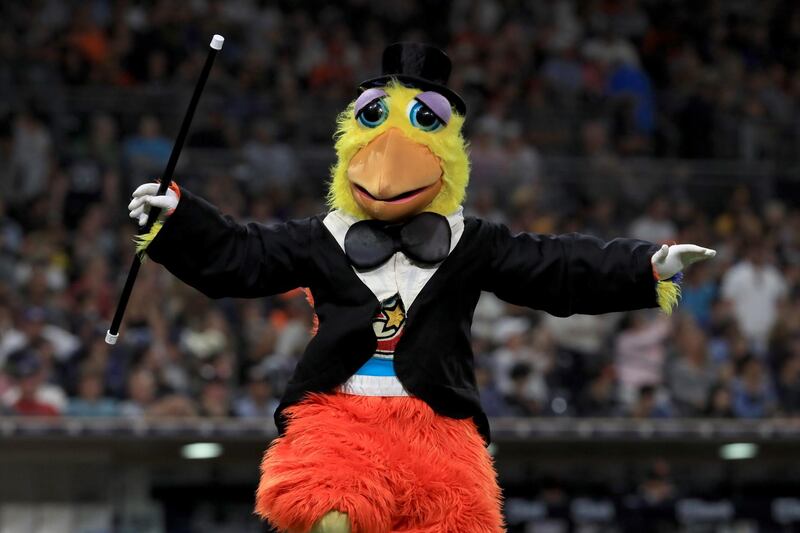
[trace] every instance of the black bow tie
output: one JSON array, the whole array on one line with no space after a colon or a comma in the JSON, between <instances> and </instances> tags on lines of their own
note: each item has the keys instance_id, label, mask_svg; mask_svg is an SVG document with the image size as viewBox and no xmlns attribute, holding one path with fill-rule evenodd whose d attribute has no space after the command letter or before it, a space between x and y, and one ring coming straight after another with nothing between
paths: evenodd
<instances>
[{"instance_id":1,"label":"black bow tie","mask_svg":"<svg viewBox=\"0 0 800 533\"><path fill-rule=\"evenodd\" d=\"M387 261L396 252L401 251L415 262L432 265L443 261L449 253L451 241L451 230L447 219L439 214L424 212L403 223L394 224L376 220L365 220L354 223L347 231L344 243L345 253L352 264L359 270L367 270L375 268Z\"/></svg>"}]
</instances>

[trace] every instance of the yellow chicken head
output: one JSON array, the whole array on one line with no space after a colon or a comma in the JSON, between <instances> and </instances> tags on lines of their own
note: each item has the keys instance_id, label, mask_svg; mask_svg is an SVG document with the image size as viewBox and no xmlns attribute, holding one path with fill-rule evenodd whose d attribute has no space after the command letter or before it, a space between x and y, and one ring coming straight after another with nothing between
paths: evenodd
<instances>
[{"instance_id":1,"label":"yellow chicken head","mask_svg":"<svg viewBox=\"0 0 800 533\"><path fill-rule=\"evenodd\" d=\"M463 118L441 93L410 87L393 78L386 86L368 88L338 116L335 147L338 160L333 167L328 199L330 207L344 211L360 219L375 219L389 221L400 221L424 211L434 212L446 216L456 211L464 199L469 176L469 165L465 141L462 135Z\"/></svg>"}]
</instances>

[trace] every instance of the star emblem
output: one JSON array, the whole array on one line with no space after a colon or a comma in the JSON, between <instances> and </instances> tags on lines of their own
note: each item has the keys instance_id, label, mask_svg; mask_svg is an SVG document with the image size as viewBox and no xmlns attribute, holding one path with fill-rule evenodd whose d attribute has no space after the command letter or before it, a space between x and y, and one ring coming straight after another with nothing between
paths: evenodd
<instances>
[{"instance_id":1,"label":"star emblem","mask_svg":"<svg viewBox=\"0 0 800 533\"><path fill-rule=\"evenodd\" d=\"M405 317L403 310L398 303L392 308L384 310L384 313L387 318L387 321L385 326L386 328L399 327L404 323Z\"/></svg>"}]
</instances>

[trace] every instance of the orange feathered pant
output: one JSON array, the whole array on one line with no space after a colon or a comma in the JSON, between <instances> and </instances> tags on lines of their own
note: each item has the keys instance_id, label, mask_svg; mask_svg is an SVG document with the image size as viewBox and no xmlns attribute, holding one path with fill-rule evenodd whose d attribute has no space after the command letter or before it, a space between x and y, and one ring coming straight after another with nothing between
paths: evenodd
<instances>
[{"instance_id":1,"label":"orange feathered pant","mask_svg":"<svg viewBox=\"0 0 800 533\"><path fill-rule=\"evenodd\" d=\"M261 480L257 493L256 512L280 530L307 531L327 512L334 510L347 513L354 533L496 533L504 530L500 509L500 493L491 459L471 419L458 420L438 415L420 399L406 397L363 397L336 393L312 395L287 411L289 422L285 434L274 441L266 452L261 467Z\"/></svg>"}]
</instances>

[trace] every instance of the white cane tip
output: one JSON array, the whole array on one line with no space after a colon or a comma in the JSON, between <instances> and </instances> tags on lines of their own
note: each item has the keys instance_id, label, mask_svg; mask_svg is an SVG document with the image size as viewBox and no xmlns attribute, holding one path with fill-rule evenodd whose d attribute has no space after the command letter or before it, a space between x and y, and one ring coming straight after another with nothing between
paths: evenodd
<instances>
[{"instance_id":1,"label":"white cane tip","mask_svg":"<svg viewBox=\"0 0 800 533\"><path fill-rule=\"evenodd\" d=\"M119 336L119 334L111 334L108 330L105 337L105 342L110 345L115 345Z\"/></svg>"},{"instance_id":2,"label":"white cane tip","mask_svg":"<svg viewBox=\"0 0 800 533\"><path fill-rule=\"evenodd\" d=\"M210 45L210 47L216 50L221 50L223 46L224 41L224 37L218 34L215 34L212 38Z\"/></svg>"}]
</instances>

